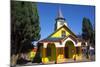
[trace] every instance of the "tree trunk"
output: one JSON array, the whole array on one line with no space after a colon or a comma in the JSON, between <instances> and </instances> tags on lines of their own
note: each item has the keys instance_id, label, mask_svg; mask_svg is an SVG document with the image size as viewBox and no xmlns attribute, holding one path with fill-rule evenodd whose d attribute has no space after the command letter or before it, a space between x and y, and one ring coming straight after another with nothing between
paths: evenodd
<instances>
[{"instance_id":1,"label":"tree trunk","mask_svg":"<svg viewBox=\"0 0 100 67\"><path fill-rule=\"evenodd\" d=\"M87 59L89 59L89 52L90 44L90 40L88 40L87 43L87 51L86 56L87 54Z\"/></svg>"},{"instance_id":2,"label":"tree trunk","mask_svg":"<svg viewBox=\"0 0 100 67\"><path fill-rule=\"evenodd\" d=\"M17 59L18 61L19 54L13 54L11 57L11 66L15 66L17 63Z\"/></svg>"}]
</instances>

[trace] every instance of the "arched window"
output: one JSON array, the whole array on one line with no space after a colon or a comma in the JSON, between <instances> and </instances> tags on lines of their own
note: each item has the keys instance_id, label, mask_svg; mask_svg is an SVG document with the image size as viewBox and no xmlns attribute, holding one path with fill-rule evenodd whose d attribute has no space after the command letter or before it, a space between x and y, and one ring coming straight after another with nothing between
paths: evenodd
<instances>
[{"instance_id":1,"label":"arched window","mask_svg":"<svg viewBox=\"0 0 100 67\"><path fill-rule=\"evenodd\" d=\"M62 31L62 37L66 37L66 32L64 31Z\"/></svg>"}]
</instances>

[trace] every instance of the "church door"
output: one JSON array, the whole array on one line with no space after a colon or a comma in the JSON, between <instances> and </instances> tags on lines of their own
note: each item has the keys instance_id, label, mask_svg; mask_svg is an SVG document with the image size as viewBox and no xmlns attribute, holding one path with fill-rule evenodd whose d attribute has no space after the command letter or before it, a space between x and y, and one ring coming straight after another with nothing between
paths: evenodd
<instances>
[{"instance_id":1,"label":"church door","mask_svg":"<svg viewBox=\"0 0 100 67\"><path fill-rule=\"evenodd\" d=\"M72 58L75 53L75 47L72 41L67 41L65 45L64 54L65 52L65 58Z\"/></svg>"}]
</instances>

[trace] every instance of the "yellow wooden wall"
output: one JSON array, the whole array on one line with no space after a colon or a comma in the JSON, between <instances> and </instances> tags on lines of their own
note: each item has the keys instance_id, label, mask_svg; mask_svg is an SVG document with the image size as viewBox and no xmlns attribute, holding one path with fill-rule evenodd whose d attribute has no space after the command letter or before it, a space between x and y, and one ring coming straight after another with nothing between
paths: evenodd
<instances>
[{"instance_id":1,"label":"yellow wooden wall","mask_svg":"<svg viewBox=\"0 0 100 67\"><path fill-rule=\"evenodd\" d=\"M65 28L61 28L61 29L52 35L51 37L61 37L62 30L63 32L64 30L65 32L66 30L66 36L70 35L70 31L69 33Z\"/></svg>"}]
</instances>

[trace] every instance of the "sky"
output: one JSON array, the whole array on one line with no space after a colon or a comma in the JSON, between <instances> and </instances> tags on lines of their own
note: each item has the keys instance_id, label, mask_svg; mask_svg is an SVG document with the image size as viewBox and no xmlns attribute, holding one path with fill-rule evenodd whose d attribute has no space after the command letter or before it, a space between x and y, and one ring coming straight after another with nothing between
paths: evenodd
<instances>
[{"instance_id":1,"label":"sky","mask_svg":"<svg viewBox=\"0 0 100 67\"><path fill-rule=\"evenodd\" d=\"M73 32L77 35L80 33L81 35L82 31L82 23L83 17L85 17L89 19L90 19L91 23L94 24L95 24L95 7L93 6L79 5L64 4L60 4L54 3L56 4L52 3L38 3L38 7L39 19L40 23L41 31L40 30L41 38L39 39L43 39L47 37L54 32L54 25L56 21L54 20L56 19L59 7L60 7L61 10L63 15L66 20L66 22L68 25L68 26L71 30Z\"/></svg>"}]
</instances>

